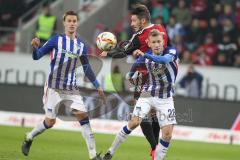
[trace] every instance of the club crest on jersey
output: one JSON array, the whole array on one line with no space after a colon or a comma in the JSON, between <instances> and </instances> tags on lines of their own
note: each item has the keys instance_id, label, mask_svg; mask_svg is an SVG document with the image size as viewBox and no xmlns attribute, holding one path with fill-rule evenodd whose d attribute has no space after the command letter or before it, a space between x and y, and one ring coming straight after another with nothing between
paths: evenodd
<instances>
[{"instance_id":1,"label":"club crest on jersey","mask_svg":"<svg viewBox=\"0 0 240 160\"><path fill-rule=\"evenodd\" d=\"M83 47L83 45L81 44L76 44L77 50L81 50Z\"/></svg>"}]
</instances>

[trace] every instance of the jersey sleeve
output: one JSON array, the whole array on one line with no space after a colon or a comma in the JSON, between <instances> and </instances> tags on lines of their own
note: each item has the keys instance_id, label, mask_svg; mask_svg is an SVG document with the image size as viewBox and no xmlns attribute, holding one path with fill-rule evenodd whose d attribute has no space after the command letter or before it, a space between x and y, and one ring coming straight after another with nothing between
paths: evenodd
<instances>
[{"instance_id":1,"label":"jersey sleeve","mask_svg":"<svg viewBox=\"0 0 240 160\"><path fill-rule=\"evenodd\" d=\"M174 60L172 59L175 58L171 55L167 54L163 56L157 55L152 55L148 53L147 52L144 56L144 57L153 61L160 64L165 64L170 62Z\"/></svg>"},{"instance_id":2,"label":"jersey sleeve","mask_svg":"<svg viewBox=\"0 0 240 160\"><path fill-rule=\"evenodd\" d=\"M34 60L38 60L39 59L45 55L50 53L50 51L54 48L57 41L57 36L54 36L52 37L41 47L37 49L34 49L32 55L32 56Z\"/></svg>"},{"instance_id":3,"label":"jersey sleeve","mask_svg":"<svg viewBox=\"0 0 240 160\"><path fill-rule=\"evenodd\" d=\"M96 78L96 77L92 69L90 63L89 65L88 56L88 47L85 45L84 44L83 52L81 56L80 55L80 60L82 64L84 72L87 77L91 82L95 88L98 88L100 85Z\"/></svg>"},{"instance_id":4,"label":"jersey sleeve","mask_svg":"<svg viewBox=\"0 0 240 160\"><path fill-rule=\"evenodd\" d=\"M82 55L87 56L88 56L89 49L88 44L87 46L84 42L84 45Z\"/></svg>"},{"instance_id":5,"label":"jersey sleeve","mask_svg":"<svg viewBox=\"0 0 240 160\"><path fill-rule=\"evenodd\" d=\"M137 36L136 35L132 41L128 41L120 42L115 49L112 50L108 52L108 56L112 57L113 58L123 58L129 55L132 55L133 51L140 48L140 44L139 40Z\"/></svg>"},{"instance_id":6,"label":"jersey sleeve","mask_svg":"<svg viewBox=\"0 0 240 160\"><path fill-rule=\"evenodd\" d=\"M167 47L164 52L165 52L166 56L168 53L168 55L172 55L174 58L174 60L178 59L178 55L179 56L177 51L176 48L172 47Z\"/></svg>"}]
</instances>

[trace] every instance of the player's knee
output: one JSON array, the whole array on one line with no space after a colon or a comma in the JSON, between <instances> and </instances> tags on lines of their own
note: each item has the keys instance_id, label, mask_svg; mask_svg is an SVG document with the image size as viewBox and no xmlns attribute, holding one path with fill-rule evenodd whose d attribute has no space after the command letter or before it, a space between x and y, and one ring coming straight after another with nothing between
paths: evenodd
<instances>
[{"instance_id":1,"label":"player's knee","mask_svg":"<svg viewBox=\"0 0 240 160\"><path fill-rule=\"evenodd\" d=\"M141 118L137 117L133 117L131 121L130 122L129 128L131 129L135 129L136 127L140 125L141 121Z\"/></svg>"},{"instance_id":2,"label":"player's knee","mask_svg":"<svg viewBox=\"0 0 240 160\"><path fill-rule=\"evenodd\" d=\"M171 140L172 136L172 132L170 131L166 131L162 133L164 134L162 136L164 140L169 141Z\"/></svg>"},{"instance_id":3,"label":"player's knee","mask_svg":"<svg viewBox=\"0 0 240 160\"><path fill-rule=\"evenodd\" d=\"M46 127L47 128L52 128L56 122L56 120L54 119L45 119L45 122L44 120Z\"/></svg>"},{"instance_id":4,"label":"player's knee","mask_svg":"<svg viewBox=\"0 0 240 160\"><path fill-rule=\"evenodd\" d=\"M87 112L77 111L75 111L77 110L73 111L73 113L77 119L79 121L80 121L88 117L88 116Z\"/></svg>"}]
</instances>

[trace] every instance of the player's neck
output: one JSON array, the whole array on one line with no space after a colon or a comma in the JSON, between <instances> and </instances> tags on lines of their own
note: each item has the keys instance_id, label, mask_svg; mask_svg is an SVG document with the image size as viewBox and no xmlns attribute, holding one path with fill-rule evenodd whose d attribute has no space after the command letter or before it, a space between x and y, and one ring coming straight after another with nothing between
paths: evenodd
<instances>
[{"instance_id":1,"label":"player's neck","mask_svg":"<svg viewBox=\"0 0 240 160\"><path fill-rule=\"evenodd\" d=\"M146 23L143 27L144 28L146 28L150 26L151 25L153 24L149 22L150 23Z\"/></svg>"},{"instance_id":2,"label":"player's neck","mask_svg":"<svg viewBox=\"0 0 240 160\"><path fill-rule=\"evenodd\" d=\"M76 35L75 31L74 33L65 32L66 36L67 36L72 39L75 39Z\"/></svg>"}]
</instances>

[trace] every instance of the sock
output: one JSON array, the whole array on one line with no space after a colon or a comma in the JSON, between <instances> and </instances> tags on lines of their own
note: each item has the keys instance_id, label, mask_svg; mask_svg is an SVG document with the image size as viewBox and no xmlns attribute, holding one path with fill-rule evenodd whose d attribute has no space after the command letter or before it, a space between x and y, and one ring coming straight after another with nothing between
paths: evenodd
<instances>
[{"instance_id":1,"label":"sock","mask_svg":"<svg viewBox=\"0 0 240 160\"><path fill-rule=\"evenodd\" d=\"M152 118L152 124L153 132L155 139L156 145L157 145L159 140L160 126L158 120L156 116L155 116L153 117Z\"/></svg>"},{"instance_id":2,"label":"sock","mask_svg":"<svg viewBox=\"0 0 240 160\"><path fill-rule=\"evenodd\" d=\"M80 122L82 129L82 135L85 140L85 142L86 142L89 154L89 158L91 159L96 157L96 146L93 132L92 131L89 121L89 118L88 117L84 119L80 121Z\"/></svg>"},{"instance_id":3,"label":"sock","mask_svg":"<svg viewBox=\"0 0 240 160\"><path fill-rule=\"evenodd\" d=\"M111 155L113 155L118 148L120 144L124 142L127 138L129 134L130 134L132 130L129 129L127 125L125 126L124 126L120 132L116 135L115 139L112 144L109 150Z\"/></svg>"},{"instance_id":4,"label":"sock","mask_svg":"<svg viewBox=\"0 0 240 160\"><path fill-rule=\"evenodd\" d=\"M155 151L156 146L158 142L158 139L156 142L155 136L153 131L152 122L147 121L143 121L140 125L143 133L146 138L150 144L153 151L154 149Z\"/></svg>"},{"instance_id":5,"label":"sock","mask_svg":"<svg viewBox=\"0 0 240 160\"><path fill-rule=\"evenodd\" d=\"M38 135L42 133L47 129L52 128L50 127L46 124L45 119L44 121L36 126L34 127L36 128L32 129L32 131L27 134L27 140L31 140Z\"/></svg>"},{"instance_id":6,"label":"sock","mask_svg":"<svg viewBox=\"0 0 240 160\"><path fill-rule=\"evenodd\" d=\"M165 141L161 139L158 147L156 149L155 154L154 158L155 156L155 160L163 160L166 155L168 150L169 142Z\"/></svg>"}]
</instances>

